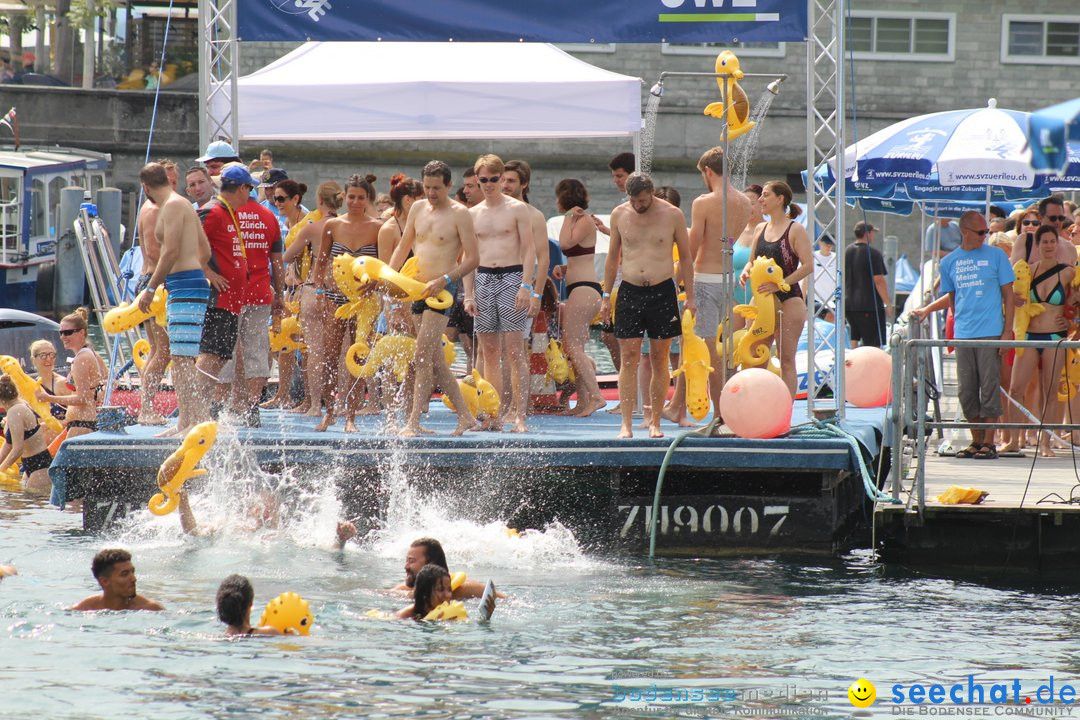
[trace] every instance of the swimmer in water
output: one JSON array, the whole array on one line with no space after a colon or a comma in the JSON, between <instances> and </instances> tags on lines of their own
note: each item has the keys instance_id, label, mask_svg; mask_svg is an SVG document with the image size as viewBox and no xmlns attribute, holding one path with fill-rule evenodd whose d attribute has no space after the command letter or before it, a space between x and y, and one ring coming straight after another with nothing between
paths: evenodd
<instances>
[{"instance_id":1,"label":"swimmer in water","mask_svg":"<svg viewBox=\"0 0 1080 720\"><path fill-rule=\"evenodd\" d=\"M138 594L136 590L136 576L130 553L121 549L104 549L97 553L93 559L91 569L102 590L101 595L93 595L84 599L70 609L78 611L121 610L137 610L164 611L163 605Z\"/></svg>"},{"instance_id":2,"label":"swimmer in water","mask_svg":"<svg viewBox=\"0 0 1080 720\"><path fill-rule=\"evenodd\" d=\"M253 587L247 578L236 573L224 579L218 589L216 599L217 613L220 621L227 625L226 636L270 636L283 634L279 629L269 626L252 627L250 619L254 595Z\"/></svg>"},{"instance_id":3,"label":"swimmer in water","mask_svg":"<svg viewBox=\"0 0 1080 720\"><path fill-rule=\"evenodd\" d=\"M431 538L421 538L414 541L408 549L405 560L405 580L393 588L394 591L405 592L413 592L420 570L430 564L436 565L449 572L444 551L438 540ZM453 599L479 598L483 595L485 584L472 580L467 580L453 592ZM495 595L500 598L506 598L505 594L499 592Z\"/></svg>"},{"instance_id":4,"label":"swimmer in water","mask_svg":"<svg viewBox=\"0 0 1080 720\"><path fill-rule=\"evenodd\" d=\"M0 579L13 575L19 574L14 566L6 565L0 565Z\"/></svg>"},{"instance_id":5,"label":"swimmer in water","mask_svg":"<svg viewBox=\"0 0 1080 720\"><path fill-rule=\"evenodd\" d=\"M440 605L453 599L450 575L446 568L437 564L431 563L424 566L415 574L413 595L414 599L413 605L403 609L396 614L399 619L410 619L423 620L429 612Z\"/></svg>"}]
</instances>

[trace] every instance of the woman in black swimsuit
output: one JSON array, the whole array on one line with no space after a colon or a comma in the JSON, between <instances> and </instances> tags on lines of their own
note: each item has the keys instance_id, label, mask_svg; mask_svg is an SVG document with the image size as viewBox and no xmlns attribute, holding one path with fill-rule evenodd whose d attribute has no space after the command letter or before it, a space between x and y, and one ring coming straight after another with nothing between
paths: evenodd
<instances>
[{"instance_id":1,"label":"woman in black swimsuit","mask_svg":"<svg viewBox=\"0 0 1080 720\"><path fill-rule=\"evenodd\" d=\"M761 197L762 212L770 217L769 221L758 224L750 254L751 261L743 268L739 283L745 287L749 277L750 265L755 257L768 257L773 259L783 272L785 281L791 288L784 293L775 283L766 283L758 290L775 294L779 302L780 330L777 342L782 376L793 397L796 393L797 381L795 358L799 339L807 318L807 306L799 284L814 268L810 243L806 230L794 221L802 211L792 204L792 191L785 182L773 181L764 185Z\"/></svg>"},{"instance_id":2,"label":"woman in black swimsuit","mask_svg":"<svg viewBox=\"0 0 1080 720\"><path fill-rule=\"evenodd\" d=\"M42 339L33 342L30 346L31 357L35 370L43 388L49 393L56 394L58 388L72 389L66 385L66 378L55 371L57 355L55 347L49 340ZM53 403L50 407L51 414L62 422L66 415L66 407ZM46 443L51 442L55 437L55 432L46 428L42 432L46 433Z\"/></svg>"},{"instance_id":3,"label":"woman in black swimsuit","mask_svg":"<svg viewBox=\"0 0 1080 720\"><path fill-rule=\"evenodd\" d=\"M40 389L37 394L39 399L68 407L65 423L68 429L68 437L73 438L96 431L97 410L103 399L108 373L105 363L88 344L87 329L88 310L79 308L61 320L59 332L64 348L75 353L71 366L69 381L75 388L74 393L58 395Z\"/></svg>"},{"instance_id":4,"label":"woman in black swimsuit","mask_svg":"<svg viewBox=\"0 0 1080 720\"><path fill-rule=\"evenodd\" d=\"M6 410L6 425L3 444L0 448L0 471L7 471L22 457L22 473L24 480L24 486L27 491L48 494L51 490L51 482L48 471L52 458L47 449L47 445L40 421L28 404L18 398L18 392L13 380L8 375L1 375L0 380L0 406Z\"/></svg>"},{"instance_id":5,"label":"woman in black swimsuit","mask_svg":"<svg viewBox=\"0 0 1080 720\"><path fill-rule=\"evenodd\" d=\"M558 210L565 215L559 238L559 245L567 260L565 275L567 299L563 306L562 337L565 350L576 375L578 404L566 414L587 416L606 406L596 379L595 366L585 352L585 344L588 337L589 324L599 311L602 291L597 279L594 261L597 228L587 212L588 194L582 182L576 179L562 179L555 189Z\"/></svg>"}]
</instances>

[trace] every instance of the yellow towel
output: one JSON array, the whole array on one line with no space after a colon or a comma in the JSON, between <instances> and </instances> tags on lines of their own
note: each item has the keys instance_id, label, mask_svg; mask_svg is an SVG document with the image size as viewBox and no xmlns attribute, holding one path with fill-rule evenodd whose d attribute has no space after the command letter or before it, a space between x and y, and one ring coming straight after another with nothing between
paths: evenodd
<instances>
[{"instance_id":1,"label":"yellow towel","mask_svg":"<svg viewBox=\"0 0 1080 720\"><path fill-rule=\"evenodd\" d=\"M966 488L952 485L937 498L932 498L931 501L949 505L962 504L979 504L988 496L989 492L971 488Z\"/></svg>"}]
</instances>

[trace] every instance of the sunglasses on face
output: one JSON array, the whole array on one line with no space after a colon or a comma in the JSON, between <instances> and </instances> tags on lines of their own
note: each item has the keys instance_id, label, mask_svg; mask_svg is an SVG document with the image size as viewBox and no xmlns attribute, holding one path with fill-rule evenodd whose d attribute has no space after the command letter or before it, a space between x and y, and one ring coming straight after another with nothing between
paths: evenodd
<instances>
[{"instance_id":1,"label":"sunglasses on face","mask_svg":"<svg viewBox=\"0 0 1080 720\"><path fill-rule=\"evenodd\" d=\"M1037 226L1040 224L1039 221L1035 220L1026 220L1022 221L1022 226Z\"/></svg>"},{"instance_id":2,"label":"sunglasses on face","mask_svg":"<svg viewBox=\"0 0 1080 720\"><path fill-rule=\"evenodd\" d=\"M1068 216L1062 215L1047 215L1046 219L1052 222L1062 222L1066 220Z\"/></svg>"},{"instance_id":3,"label":"sunglasses on face","mask_svg":"<svg viewBox=\"0 0 1080 720\"><path fill-rule=\"evenodd\" d=\"M968 231L982 237L989 233L989 229L983 229L977 230L969 228L964 228Z\"/></svg>"},{"instance_id":4,"label":"sunglasses on face","mask_svg":"<svg viewBox=\"0 0 1080 720\"><path fill-rule=\"evenodd\" d=\"M483 184L494 183L500 180L501 174L496 176L488 177L482 177L478 176L479 183Z\"/></svg>"},{"instance_id":5,"label":"sunglasses on face","mask_svg":"<svg viewBox=\"0 0 1080 720\"><path fill-rule=\"evenodd\" d=\"M58 353L52 352L44 352L42 353L38 353L34 355L35 358L42 359L51 359L56 357Z\"/></svg>"},{"instance_id":6,"label":"sunglasses on face","mask_svg":"<svg viewBox=\"0 0 1080 720\"><path fill-rule=\"evenodd\" d=\"M288 198L285 196L274 195L273 197L273 201L277 203L281 203L287 201Z\"/></svg>"},{"instance_id":7,"label":"sunglasses on face","mask_svg":"<svg viewBox=\"0 0 1080 720\"><path fill-rule=\"evenodd\" d=\"M70 336L80 331L80 329L62 329L58 331L59 336L66 337Z\"/></svg>"}]
</instances>

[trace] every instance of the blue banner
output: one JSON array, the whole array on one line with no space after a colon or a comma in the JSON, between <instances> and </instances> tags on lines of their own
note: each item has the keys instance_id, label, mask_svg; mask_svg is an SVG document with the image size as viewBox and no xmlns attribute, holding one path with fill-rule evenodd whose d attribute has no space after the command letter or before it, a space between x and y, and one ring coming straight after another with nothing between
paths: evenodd
<instances>
[{"instance_id":1,"label":"blue banner","mask_svg":"<svg viewBox=\"0 0 1080 720\"><path fill-rule=\"evenodd\" d=\"M808 35L808 0L379 0L237 0L237 37L243 41L489 41L577 43L657 43L802 42Z\"/></svg>"}]
</instances>

